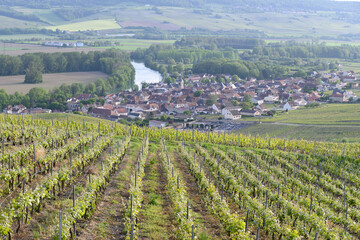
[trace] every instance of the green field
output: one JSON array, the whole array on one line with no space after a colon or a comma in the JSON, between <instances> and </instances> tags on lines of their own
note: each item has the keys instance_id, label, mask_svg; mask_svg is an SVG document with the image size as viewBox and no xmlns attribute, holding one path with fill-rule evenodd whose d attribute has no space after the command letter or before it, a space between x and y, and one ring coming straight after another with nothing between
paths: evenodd
<instances>
[{"instance_id":1,"label":"green field","mask_svg":"<svg viewBox=\"0 0 360 240\"><path fill-rule=\"evenodd\" d=\"M52 26L50 27L45 27L48 29L54 30L58 29L66 31L77 31L98 30L118 29L122 28L112 19L105 19L101 20L93 20L78 22L61 25Z\"/></svg>"},{"instance_id":2,"label":"green field","mask_svg":"<svg viewBox=\"0 0 360 240\"><path fill-rule=\"evenodd\" d=\"M49 38L49 36L41 34L15 34L13 35L0 35L0 41L3 40L29 40L29 41L33 39L39 39L44 40L48 38Z\"/></svg>"},{"instance_id":3,"label":"green field","mask_svg":"<svg viewBox=\"0 0 360 240\"><path fill-rule=\"evenodd\" d=\"M316 140L336 142L348 141L351 142L356 142L360 141L360 104L328 104L317 108L309 109L300 109L288 112L278 113L275 117L269 118L261 118L261 124L253 125L237 132L246 134L275 137L281 138L298 139ZM244 118L243 121L249 121L253 118Z\"/></svg>"},{"instance_id":4,"label":"green field","mask_svg":"<svg viewBox=\"0 0 360 240\"><path fill-rule=\"evenodd\" d=\"M172 44L176 41L174 40L153 40L139 39L135 39L128 38L124 39L110 39L117 44L116 46L100 47L94 47L94 49L105 49L114 48L123 50L128 51L133 51L137 49L138 48L147 48L149 47L153 44ZM109 40L109 39L98 39L95 41L104 41Z\"/></svg>"},{"instance_id":5,"label":"green field","mask_svg":"<svg viewBox=\"0 0 360 240\"><path fill-rule=\"evenodd\" d=\"M237 132L244 134L251 135L257 135L265 137L267 136L271 137L291 139L302 139L322 141L339 142L347 141L350 142L360 142L360 126L320 126L296 126L282 125L267 123L263 123L261 124L257 124L241 130Z\"/></svg>"},{"instance_id":6,"label":"green field","mask_svg":"<svg viewBox=\"0 0 360 240\"><path fill-rule=\"evenodd\" d=\"M276 116L271 118L263 119L262 122L278 122L283 123L306 124L333 125L360 125L360 104L327 104L316 108L308 109L305 108L277 114Z\"/></svg>"}]
</instances>

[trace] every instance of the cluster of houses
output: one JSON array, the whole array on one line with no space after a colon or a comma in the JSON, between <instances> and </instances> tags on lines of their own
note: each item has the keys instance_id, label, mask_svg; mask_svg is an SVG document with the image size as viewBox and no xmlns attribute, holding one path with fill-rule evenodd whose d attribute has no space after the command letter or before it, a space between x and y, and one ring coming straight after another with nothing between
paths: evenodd
<instances>
[{"instance_id":1,"label":"cluster of houses","mask_svg":"<svg viewBox=\"0 0 360 240\"><path fill-rule=\"evenodd\" d=\"M59 47L84 47L84 43L82 42L68 42L52 41L46 41L45 43L44 41L44 46Z\"/></svg>"},{"instance_id":2,"label":"cluster of houses","mask_svg":"<svg viewBox=\"0 0 360 240\"><path fill-rule=\"evenodd\" d=\"M81 101L92 98L91 94L84 94L75 98L69 99L67 104L69 111L78 111L97 117L104 118L116 121L122 118L142 119L146 117L157 118L164 114L182 120L193 118L199 115L222 115L224 119L237 120L244 116L255 117L267 114L272 110L279 111L289 111L316 102L336 102L340 103L359 100L352 92L345 89L350 85L354 88L358 87L356 75L352 72L340 72L329 74L322 74L316 73L319 80L298 78L291 78L279 80L261 80L251 79L247 81L220 83L209 83L201 79L210 79L215 76L207 75L194 75L184 80L179 78L175 83L152 83L140 91L134 92L127 91L106 95L104 105L97 103L85 105L81 105ZM253 109L242 109L240 104L246 94L251 95L251 100L254 105ZM323 92L333 92L325 101ZM231 76L224 75L228 80Z\"/></svg>"},{"instance_id":3,"label":"cluster of houses","mask_svg":"<svg viewBox=\"0 0 360 240\"><path fill-rule=\"evenodd\" d=\"M179 79L174 83L166 83L162 82L149 84L146 88L139 91L125 91L103 97L101 101L94 101L94 96L90 94L83 94L73 98L67 99L67 107L69 112L78 111L95 117L118 121L122 119L142 119L146 118L153 119L159 118L164 115L172 116L172 120L185 121L196 118L200 115L217 115L222 118L232 120L237 120L244 117L256 117L269 114L273 111L290 111L314 103L334 102L339 103L358 101L358 97L349 89L359 87L356 75L351 70L350 72L326 73L314 73L312 77L306 78L292 78L277 80L261 80L251 79L244 81L222 83L203 81L215 77L211 75L193 75L185 79ZM21 114L51 112L51 110L41 109L27 109L23 105L5 107L4 113L15 114ZM244 110L241 103L246 95L250 96L253 108ZM164 122L152 120L149 125L157 127L164 126ZM225 79L231 80L231 76L223 75ZM324 92L331 93L325 96Z\"/></svg>"},{"instance_id":4,"label":"cluster of houses","mask_svg":"<svg viewBox=\"0 0 360 240\"><path fill-rule=\"evenodd\" d=\"M53 112L49 109L35 108L31 108L29 109L27 108L23 105L17 105L13 106L9 105L3 109L3 113L8 114L15 114L19 115L32 114L49 113Z\"/></svg>"}]
</instances>

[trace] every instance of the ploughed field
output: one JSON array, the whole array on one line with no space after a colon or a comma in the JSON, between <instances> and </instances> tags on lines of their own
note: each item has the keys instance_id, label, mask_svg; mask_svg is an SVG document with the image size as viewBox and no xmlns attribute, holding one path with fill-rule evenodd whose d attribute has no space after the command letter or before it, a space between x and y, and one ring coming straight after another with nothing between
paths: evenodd
<instances>
[{"instance_id":1,"label":"ploughed field","mask_svg":"<svg viewBox=\"0 0 360 240\"><path fill-rule=\"evenodd\" d=\"M43 74L43 82L38 84L24 84L25 75L7 76L0 76L0 89L5 89L6 93L13 94L16 92L27 94L32 88L36 87L40 87L49 90L62 85L63 84L71 85L73 83L82 83L86 85L95 81L100 78L105 79L108 75L104 73L97 71L91 72L75 72L61 73Z\"/></svg>"},{"instance_id":2,"label":"ploughed field","mask_svg":"<svg viewBox=\"0 0 360 240\"><path fill-rule=\"evenodd\" d=\"M1 191L0 196L0 235L5 239L221 239L358 239L360 235L360 201L359 144L345 143L313 142L302 140L288 140L240 135L144 128L71 115L44 115L22 116L0 115L0 135L1 139L0 166Z\"/></svg>"}]
</instances>

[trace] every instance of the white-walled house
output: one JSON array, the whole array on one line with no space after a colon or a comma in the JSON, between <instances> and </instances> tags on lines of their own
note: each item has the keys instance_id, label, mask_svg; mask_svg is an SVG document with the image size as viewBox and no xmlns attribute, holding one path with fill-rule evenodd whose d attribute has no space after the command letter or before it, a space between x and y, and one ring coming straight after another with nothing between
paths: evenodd
<instances>
[{"instance_id":1,"label":"white-walled house","mask_svg":"<svg viewBox=\"0 0 360 240\"><path fill-rule=\"evenodd\" d=\"M236 110L229 110L231 111L227 111L224 116L224 118L230 120L234 120L241 119L241 115L240 111Z\"/></svg>"},{"instance_id":2,"label":"white-walled house","mask_svg":"<svg viewBox=\"0 0 360 240\"><path fill-rule=\"evenodd\" d=\"M298 107L293 105L288 102L286 103L281 107L280 106L279 110L288 111L297 109Z\"/></svg>"},{"instance_id":3,"label":"white-walled house","mask_svg":"<svg viewBox=\"0 0 360 240\"><path fill-rule=\"evenodd\" d=\"M212 108L216 113L220 113L221 112L221 108L220 104L216 103L218 104L214 104L213 103Z\"/></svg>"},{"instance_id":4,"label":"white-walled house","mask_svg":"<svg viewBox=\"0 0 360 240\"><path fill-rule=\"evenodd\" d=\"M231 107L226 107L221 110L221 114L225 116L227 114L229 114L229 112L234 110L241 111L242 108L239 106L235 106Z\"/></svg>"}]
</instances>

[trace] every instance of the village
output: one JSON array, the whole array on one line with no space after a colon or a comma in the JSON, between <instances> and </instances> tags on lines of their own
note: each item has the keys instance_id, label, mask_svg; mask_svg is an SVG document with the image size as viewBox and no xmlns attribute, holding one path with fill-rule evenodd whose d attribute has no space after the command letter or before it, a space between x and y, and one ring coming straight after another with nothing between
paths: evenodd
<instances>
[{"instance_id":1,"label":"village","mask_svg":"<svg viewBox=\"0 0 360 240\"><path fill-rule=\"evenodd\" d=\"M226 75L220 75L224 82L208 81L217 77L207 74L199 75L192 75L184 79L180 78L173 83L164 82L144 84L142 89L138 91L126 91L108 95L104 97L97 97L91 94L83 94L74 98L67 99L67 106L68 112L74 112L119 122L126 120L131 121L148 120L149 127L164 127L170 125L179 128L187 128L200 127L205 130L235 130L245 127L244 122L236 121L244 118L252 123L258 118L272 115L278 111L292 111L302 107L314 107L320 104L333 103L356 103L359 98L351 91L358 88L357 77L353 71L348 72L328 73L320 73L314 72L309 78L290 78L278 80L258 80L253 78L246 81L232 81L232 76ZM9 114L20 114L50 112L52 111L47 109L28 109L22 105L18 106L8 106L3 112Z\"/></svg>"}]
</instances>

